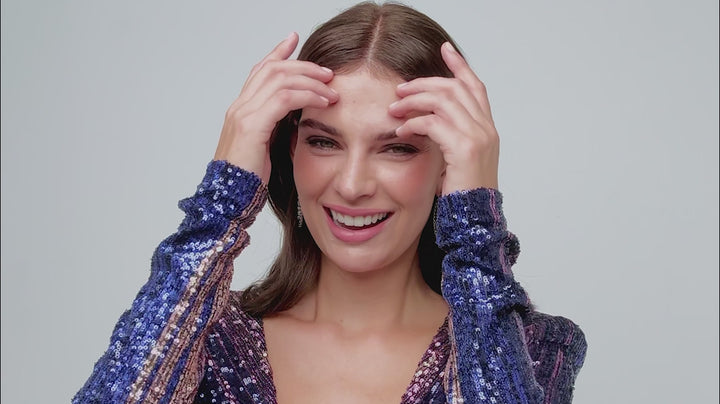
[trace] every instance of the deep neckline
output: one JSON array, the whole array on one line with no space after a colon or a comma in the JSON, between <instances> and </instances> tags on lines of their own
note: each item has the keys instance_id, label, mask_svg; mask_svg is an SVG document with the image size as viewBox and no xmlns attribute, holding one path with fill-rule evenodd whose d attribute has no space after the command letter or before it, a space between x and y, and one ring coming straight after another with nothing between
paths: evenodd
<instances>
[{"instance_id":1,"label":"deep neckline","mask_svg":"<svg viewBox=\"0 0 720 404\"><path fill-rule=\"evenodd\" d=\"M400 400L400 404L409 404L417 401L411 401L422 398L428 393L430 388L435 384L435 379L442 376L448 356L450 348L449 333L449 326L450 314L448 313L443 322L436 332L419 360L412 377L403 394ZM277 391L274 379L274 373L269 361L269 353L266 340L263 318L255 318L259 326L261 339L261 348L264 353L262 360L264 365L269 371L268 376L273 395L273 402L277 403ZM428 377L434 380L422 380ZM427 369L431 369L430 373Z\"/></svg>"}]
</instances>

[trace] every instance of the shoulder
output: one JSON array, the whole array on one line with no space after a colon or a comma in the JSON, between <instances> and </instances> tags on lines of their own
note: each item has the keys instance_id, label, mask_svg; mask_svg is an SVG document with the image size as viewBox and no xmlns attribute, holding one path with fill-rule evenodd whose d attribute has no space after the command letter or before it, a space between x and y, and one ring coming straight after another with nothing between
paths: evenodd
<instances>
[{"instance_id":1,"label":"shoulder","mask_svg":"<svg viewBox=\"0 0 720 404\"><path fill-rule=\"evenodd\" d=\"M536 378L540 384L544 387L547 394L551 391L559 395L571 395L575 378L582 367L586 356L587 346L585 335L579 325L567 318L534 311L523 314L522 318L528 351L532 359Z\"/></svg>"},{"instance_id":2,"label":"shoulder","mask_svg":"<svg viewBox=\"0 0 720 404\"><path fill-rule=\"evenodd\" d=\"M262 327L261 320L250 315L243 310L242 305L242 298L244 291L230 291L228 301L216 325L225 328L231 328L239 331L254 332L262 332Z\"/></svg>"},{"instance_id":3,"label":"shoulder","mask_svg":"<svg viewBox=\"0 0 720 404\"><path fill-rule=\"evenodd\" d=\"M241 307L242 291L230 291L228 301L219 317L207 330L205 341L206 360L205 365L205 378L201 387L205 393L214 397L223 392L226 396L233 395L241 402L249 402L273 390L272 373L269 364L263 329L261 321L247 314Z\"/></svg>"},{"instance_id":4,"label":"shoulder","mask_svg":"<svg viewBox=\"0 0 720 404\"><path fill-rule=\"evenodd\" d=\"M560 316L552 315L532 310L526 313L522 318L528 344L533 343L537 344L548 343L552 343L565 346L582 345L586 345L585 337L581 328L570 319Z\"/></svg>"},{"instance_id":5,"label":"shoulder","mask_svg":"<svg viewBox=\"0 0 720 404\"><path fill-rule=\"evenodd\" d=\"M228 363L238 361L243 364L248 361L252 363L262 363L267 355L262 321L246 313L242 308L241 302L242 292L238 291L230 291L230 295L227 303L219 318L208 328L205 340L205 346L209 355L210 359L216 359L219 363L223 362ZM235 358L231 361L227 358Z\"/></svg>"},{"instance_id":6,"label":"shoulder","mask_svg":"<svg viewBox=\"0 0 720 404\"><path fill-rule=\"evenodd\" d=\"M211 353L218 350L225 350L227 347L227 342L232 341L233 350L241 352L245 351L249 348L257 349L264 349L264 334L262 320L254 317L245 312L242 308L242 291L229 291L229 295L228 300L224 308L217 318L210 320L211 324L208 328L205 340L206 347Z\"/></svg>"}]
</instances>

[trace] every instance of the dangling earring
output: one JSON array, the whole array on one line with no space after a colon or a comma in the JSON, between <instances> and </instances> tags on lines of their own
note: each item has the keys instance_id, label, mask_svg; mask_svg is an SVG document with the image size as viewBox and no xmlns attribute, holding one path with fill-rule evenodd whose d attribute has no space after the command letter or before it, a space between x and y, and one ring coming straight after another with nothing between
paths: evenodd
<instances>
[{"instance_id":1,"label":"dangling earring","mask_svg":"<svg viewBox=\"0 0 720 404\"><path fill-rule=\"evenodd\" d=\"M303 221L303 216L300 204L298 198L297 207L297 224L298 228L302 228L304 220Z\"/></svg>"}]
</instances>

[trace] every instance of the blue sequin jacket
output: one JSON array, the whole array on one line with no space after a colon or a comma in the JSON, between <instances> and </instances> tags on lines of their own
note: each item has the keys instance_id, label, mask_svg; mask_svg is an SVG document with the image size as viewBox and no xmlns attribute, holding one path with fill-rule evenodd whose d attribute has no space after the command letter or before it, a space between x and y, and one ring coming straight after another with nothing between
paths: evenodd
<instances>
[{"instance_id":1,"label":"blue sequin jacket","mask_svg":"<svg viewBox=\"0 0 720 404\"><path fill-rule=\"evenodd\" d=\"M257 176L225 162L215 161L209 164L204 178L193 196L180 201L179 205L186 215L177 232L162 241L152 257L150 278L114 328L108 349L95 365L92 375L73 399L72 403L275 403L276 399L261 321L245 314L239 304L239 292L230 292L234 258L250 242L246 231L264 205L268 192ZM510 268L519 253L517 241L507 230L501 208L502 198L498 191L484 188L439 197L436 222L437 244L448 253L443 263L442 293L450 308L448 318L420 360L416 373L400 403L571 403L574 380L584 361L586 344L582 330L569 320L533 311L524 289L514 280Z\"/></svg>"}]
</instances>

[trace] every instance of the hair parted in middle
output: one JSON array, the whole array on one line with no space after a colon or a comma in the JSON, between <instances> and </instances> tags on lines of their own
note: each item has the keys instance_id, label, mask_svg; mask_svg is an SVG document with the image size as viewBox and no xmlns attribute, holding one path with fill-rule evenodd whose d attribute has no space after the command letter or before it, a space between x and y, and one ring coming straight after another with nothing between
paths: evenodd
<instances>
[{"instance_id":1,"label":"hair parted in middle","mask_svg":"<svg viewBox=\"0 0 720 404\"><path fill-rule=\"evenodd\" d=\"M441 56L441 44L449 41L455 48L460 49L441 26L424 14L400 3L377 4L370 2L362 2L346 10L318 27L310 36L301 48L298 58L332 69L336 74L351 73L364 68L381 78L399 77L406 81L421 77L454 77ZM283 240L280 252L263 280L250 286L242 295L242 310L257 318L289 309L316 285L319 273L321 253L306 226L298 226L297 195L290 152L292 134L296 132L302 110L295 110L278 122L271 137L270 156L272 168L268 186L270 205L283 226ZM433 290L440 294L441 274L441 263L445 253L436 245L433 214L431 212L423 229L418 247L419 261L423 277Z\"/></svg>"}]
</instances>

